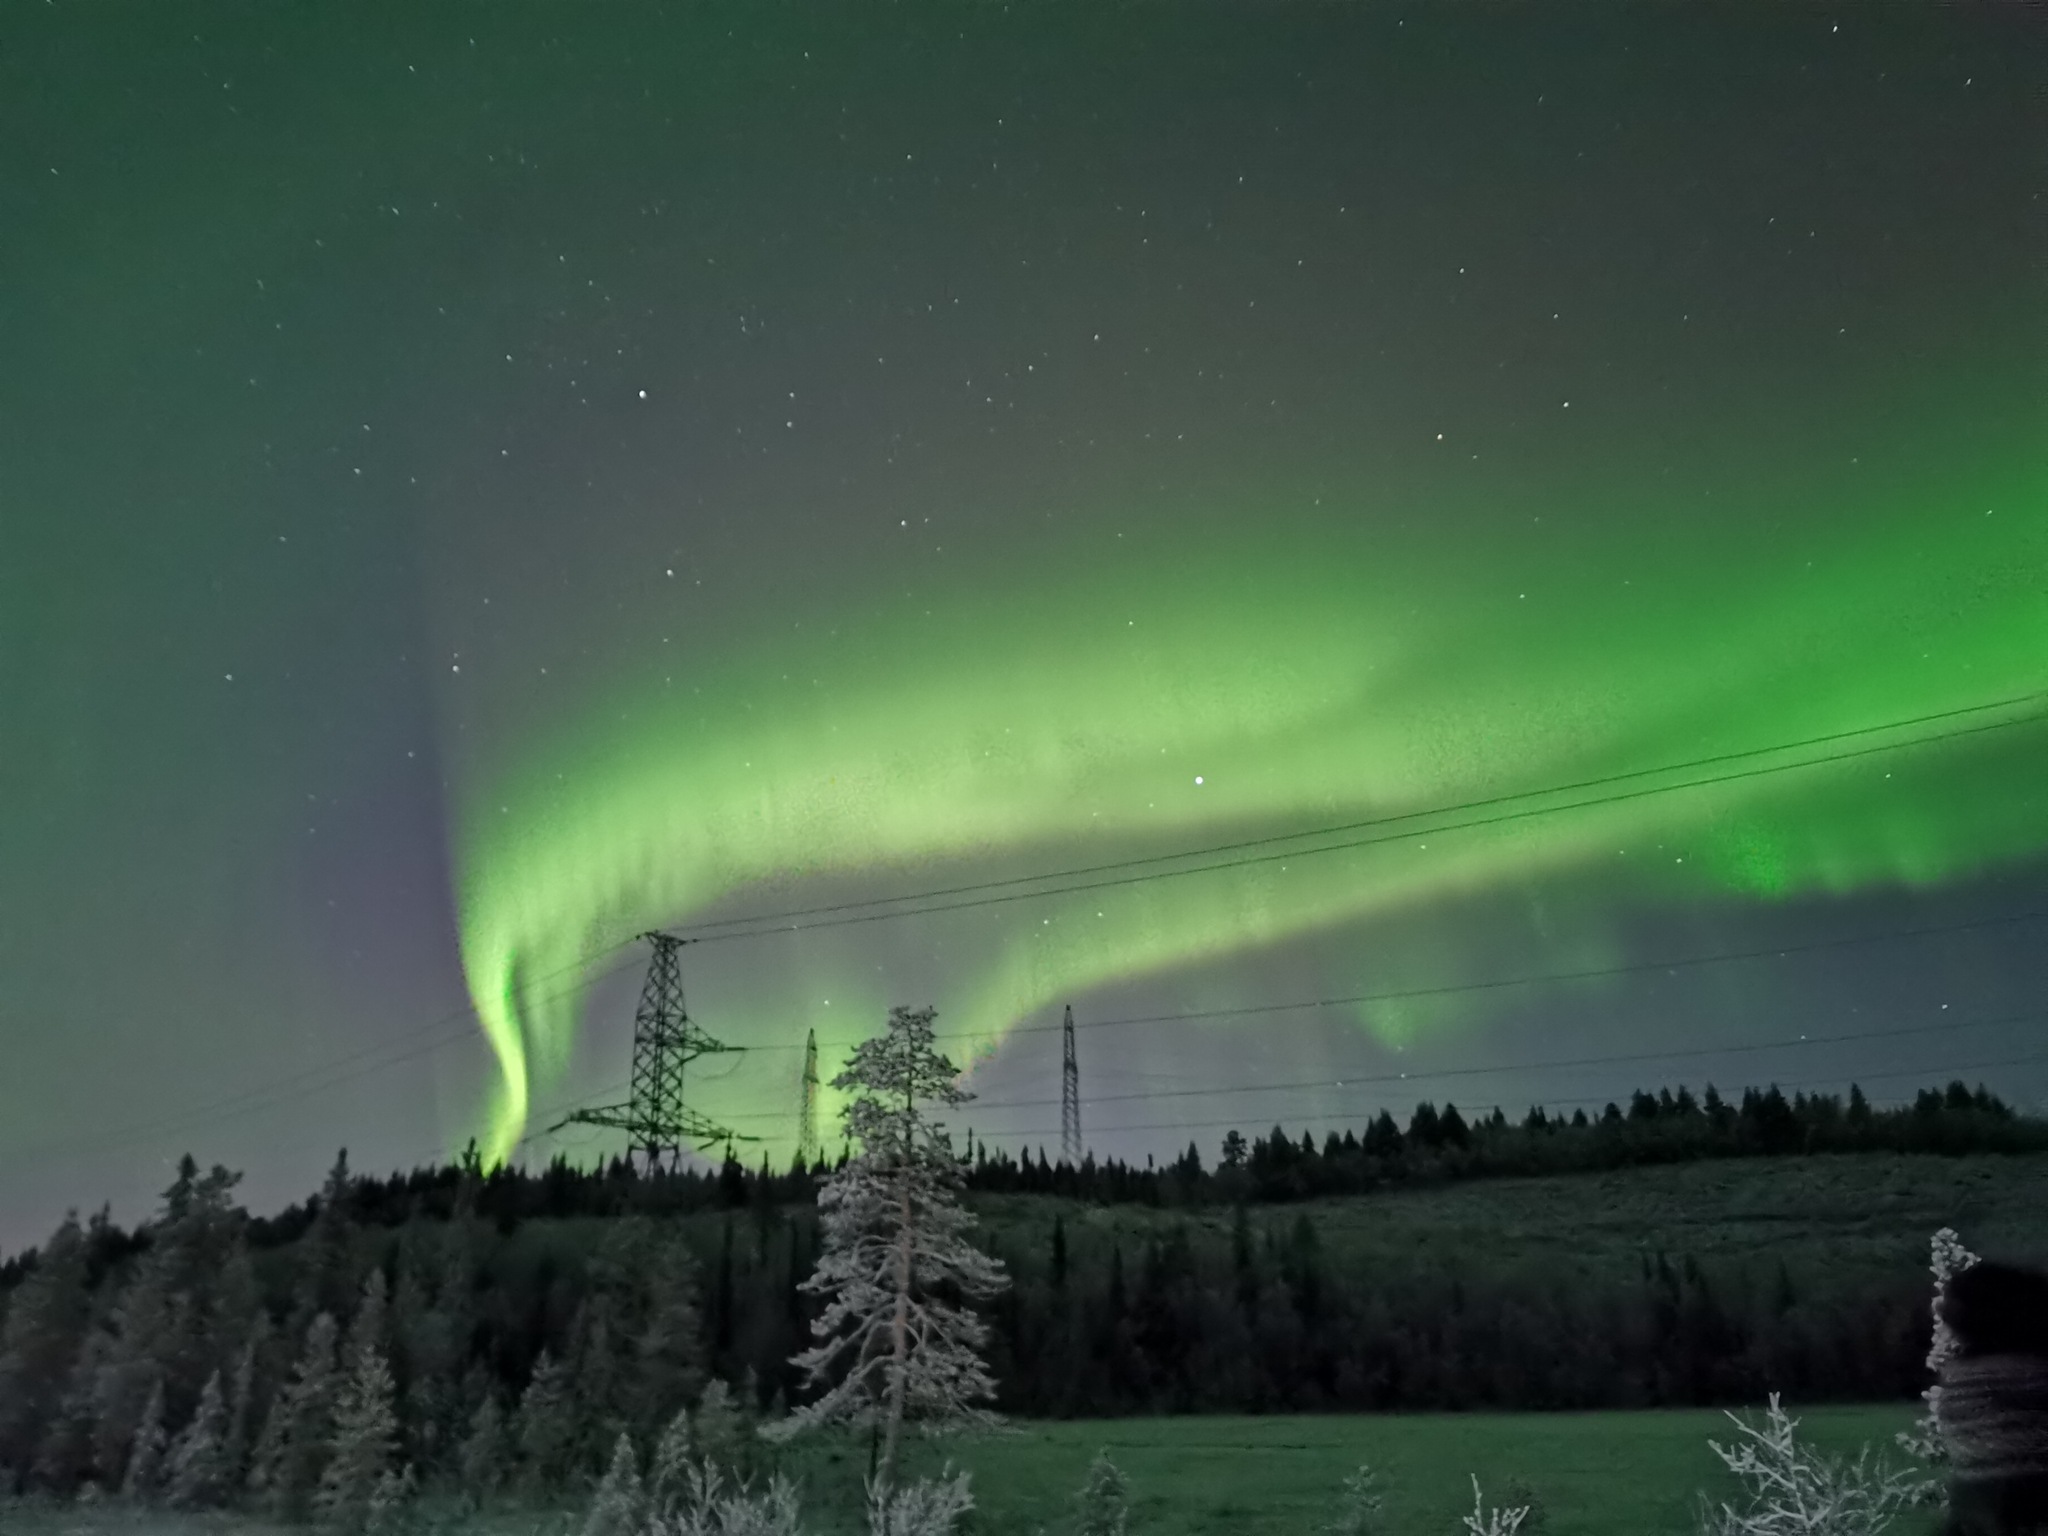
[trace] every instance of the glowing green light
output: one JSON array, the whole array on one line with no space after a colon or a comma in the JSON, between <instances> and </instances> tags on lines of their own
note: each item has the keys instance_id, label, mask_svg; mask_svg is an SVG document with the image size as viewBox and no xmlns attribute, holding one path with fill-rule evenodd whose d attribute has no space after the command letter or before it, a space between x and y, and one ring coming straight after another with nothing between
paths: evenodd
<instances>
[{"instance_id":1,"label":"glowing green light","mask_svg":"<svg viewBox=\"0 0 2048 1536\"><path fill-rule=\"evenodd\" d=\"M1904 488L1841 534L1814 528L1766 547L1645 517L1575 539L1532 517L1476 547L1447 513L1442 536L1281 535L1246 497L1241 541L1208 541L1179 565L1098 563L1084 578L1011 573L911 611L849 607L813 638L744 642L679 688L631 680L469 794L459 853L463 960L505 1084L488 1132L498 1157L520 1136L531 1086L561 1071L578 1009L577 957L648 926L814 900L816 889L902 889L1112 860L1535 790L2024 693L2048 685L2048 493L2034 472L1973 476L1970 500L2002 507L1995 520L1949 513L1954 497ZM989 1031L1096 986L1555 874L1595 871L1619 893L1722 891L1769 898L1945 880L2048 845L2041 731L2023 727L1921 749L1331 854L908 921L943 934L948 958L937 1001L949 1029ZM828 1018L858 1030L898 998L874 995L871 928L819 933L790 951L803 996L835 999ZM798 1040L818 1016L764 1016L720 1025L744 1038ZM1354 529L1400 524L1379 497L1359 491ZM1390 1031L1442 1015L1420 1007L1380 1010Z\"/></svg>"}]
</instances>

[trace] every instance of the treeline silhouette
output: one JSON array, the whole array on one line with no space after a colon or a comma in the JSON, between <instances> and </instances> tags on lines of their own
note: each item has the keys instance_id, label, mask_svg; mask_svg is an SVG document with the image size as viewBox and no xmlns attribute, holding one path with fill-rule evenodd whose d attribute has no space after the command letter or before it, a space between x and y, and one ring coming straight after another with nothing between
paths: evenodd
<instances>
[{"instance_id":1,"label":"treeline silhouette","mask_svg":"<svg viewBox=\"0 0 2048 1536\"><path fill-rule=\"evenodd\" d=\"M2021 1115L1984 1087L1955 1081L1896 1106L1875 1106L1853 1085L1846 1096L1749 1088L1731 1102L1714 1088L1641 1091L1590 1116L1582 1108L1566 1116L1537 1107L1513 1123L1497 1108L1469 1120L1454 1104L1420 1103L1404 1128L1385 1110L1356 1128L1295 1136L1278 1127L1254 1139L1229 1131L1212 1166L1194 1144L1164 1165L1085 1156L1078 1166L1053 1161L1042 1147L1015 1154L972 1141L963 1148L970 1192L1051 1195L1093 1203L1165 1206L1283 1202L1461 1180L1589 1172L1702 1160L1825 1153L2014 1154L2048 1151L2048 1119ZM446 1218L460 1186L470 1185L477 1215L503 1223L576 1216L665 1215L807 1200L838 1158L781 1169L728 1152L721 1164L646 1176L620 1158L580 1167L558 1157L536 1171L508 1165L483 1173L473 1147L462 1162L353 1181L349 1197L357 1220L392 1227L419 1215ZM292 1241L311 1223L318 1204L305 1202L251 1224L251 1240L258 1248Z\"/></svg>"},{"instance_id":2,"label":"treeline silhouette","mask_svg":"<svg viewBox=\"0 0 2048 1536\"><path fill-rule=\"evenodd\" d=\"M1162 1169L1084 1159L1079 1169L1053 1164L1044 1156L975 1153L969 1187L994 1192L1057 1194L1092 1201L1158 1204L1272 1202L1371 1192L1392 1186L1481 1178L1571 1173L1709 1159L1837 1152L2016 1153L2048 1150L2048 1120L2021 1116L1982 1086L1972 1090L1958 1080L1943 1090L1923 1089L1911 1104L1878 1109L1853 1085L1847 1097L1748 1088L1731 1104L1710 1085L1697 1098L1685 1087L1633 1094L1626 1109L1612 1101L1595 1117L1580 1109L1566 1117L1535 1107L1519 1122L1510 1122L1499 1108L1470 1121L1453 1105L1418 1104L1405 1130L1384 1110L1362 1128L1293 1137L1280 1127L1248 1143L1238 1131L1225 1136L1218 1165L1206 1169L1195 1145Z\"/></svg>"},{"instance_id":3,"label":"treeline silhouette","mask_svg":"<svg viewBox=\"0 0 2048 1536\"><path fill-rule=\"evenodd\" d=\"M1214 1167L1193 1148L1163 1167L1086 1159L1078 1169L976 1146L968 1160L988 1243L1016 1283L988 1308L1002 1408L1020 1414L1740 1404L1777 1389L1803 1400L1905 1398L1925 1385L1929 1285L1917 1259L1872 1267L1682 1251L1677 1240L1537 1258L1464 1233L1361 1252L1332 1247L1328 1214L1286 1202L1463 1179L1812 1152L2012 1153L2048 1149L2048 1127L1958 1083L1891 1110L1822 1095L1641 1093L1594 1116L1473 1117L1429 1105L1322 1138L1230 1135ZM106 1219L68 1220L43 1248L0 1265L0 1482L58 1493L148 1485L157 1463L207 1466L213 1502L251 1503L279 1519L304 1518L337 1454L317 1400L346 1362L365 1380L386 1380L407 1474L485 1498L513 1483L542 1494L594 1476L622 1428L645 1438L714 1380L731 1385L730 1413L775 1415L803 1391L786 1362L806 1339L813 1303L798 1289L816 1255L815 1168L722 1167L646 1176L621 1163L485 1171L473 1155L452 1166L372 1179L338 1163L318 1196L270 1218L252 1218L233 1202L236 1175L184 1165L155 1218L130 1232ZM207 1459L176 1456L204 1431Z\"/></svg>"}]
</instances>

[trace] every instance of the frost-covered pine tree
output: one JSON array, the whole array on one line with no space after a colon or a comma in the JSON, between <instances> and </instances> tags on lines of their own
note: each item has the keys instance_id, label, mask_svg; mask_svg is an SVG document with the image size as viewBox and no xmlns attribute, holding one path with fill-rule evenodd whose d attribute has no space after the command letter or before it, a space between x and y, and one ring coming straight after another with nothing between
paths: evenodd
<instances>
[{"instance_id":1,"label":"frost-covered pine tree","mask_svg":"<svg viewBox=\"0 0 2048 1536\"><path fill-rule=\"evenodd\" d=\"M251 1442L258 1384L258 1363L262 1345L268 1332L267 1320L260 1320L238 1356L229 1397L222 1442L223 1494L242 1485L252 1448Z\"/></svg>"},{"instance_id":2,"label":"frost-covered pine tree","mask_svg":"<svg viewBox=\"0 0 2048 1536\"><path fill-rule=\"evenodd\" d=\"M1742 1504L1714 1503L1701 1496L1697 1528L1701 1536L1881 1536L1904 1511L1924 1496L1925 1479L1915 1471L1888 1465L1866 1445L1854 1460L1835 1459L1813 1450L1796 1435L1799 1421L1787 1412L1774 1392L1761 1425L1729 1413L1742 1438L1728 1445L1709 1440L1711 1449L1742 1484L1745 1497Z\"/></svg>"},{"instance_id":3,"label":"frost-covered pine tree","mask_svg":"<svg viewBox=\"0 0 2048 1536\"><path fill-rule=\"evenodd\" d=\"M248 1484L271 1514L288 1522L304 1519L330 1452L334 1411L340 1379L336 1360L338 1330L331 1314L319 1313L310 1325L293 1377L274 1400L254 1455Z\"/></svg>"},{"instance_id":4,"label":"frost-covered pine tree","mask_svg":"<svg viewBox=\"0 0 2048 1536\"><path fill-rule=\"evenodd\" d=\"M591 1536L787 1536L807 1536L796 1485L778 1472L759 1486L750 1478L732 1479L712 1460L690 1460L674 1494L641 1504L632 1524L619 1524L621 1511L634 1501L617 1499L615 1489L631 1487L629 1445L614 1455L614 1472L600 1489L587 1518ZM955 1536L960 1522L974 1507L968 1475L948 1470L939 1478L887 1489L872 1480L867 1485L867 1536Z\"/></svg>"},{"instance_id":5,"label":"frost-covered pine tree","mask_svg":"<svg viewBox=\"0 0 2048 1536\"><path fill-rule=\"evenodd\" d=\"M164 1422L165 1404L162 1384L160 1379L152 1388L133 1438L122 1489L124 1497L134 1502L152 1502L160 1489L164 1462L168 1442Z\"/></svg>"},{"instance_id":6,"label":"frost-covered pine tree","mask_svg":"<svg viewBox=\"0 0 2048 1536\"><path fill-rule=\"evenodd\" d=\"M417 1483L412 1466L408 1464L401 1468L388 1468L380 1476L367 1504L364 1532L366 1536L390 1536L404 1528L405 1515L417 1492Z\"/></svg>"},{"instance_id":7,"label":"frost-covered pine tree","mask_svg":"<svg viewBox=\"0 0 2048 1536\"><path fill-rule=\"evenodd\" d=\"M943 1125L927 1107L958 1105L971 1097L957 1086L955 1066L933 1046L934 1009L892 1008L886 1032L859 1045L832 1086L852 1096L842 1116L847 1133L860 1149L818 1191L822 1250L803 1290L828 1299L813 1327L814 1346L792 1358L813 1385L832 1383L822 1395L778 1424L780 1434L833 1422L881 1425L883 1442L875 1483L886 1492L893 1482L903 1423L916 1417L935 1430L993 1423L994 1415L979 1405L993 1396L994 1383L981 1356L987 1327L972 1311L948 1298L983 1299L999 1293L1007 1283L1002 1266L967 1241L974 1219L960 1202L961 1169Z\"/></svg>"},{"instance_id":8,"label":"frost-covered pine tree","mask_svg":"<svg viewBox=\"0 0 2048 1536\"><path fill-rule=\"evenodd\" d=\"M287 1381L273 1398L251 1449L244 1487L255 1499L259 1508L270 1514L282 1516L280 1490L286 1471L286 1448L292 1416L289 1405L296 1381Z\"/></svg>"},{"instance_id":9,"label":"frost-covered pine tree","mask_svg":"<svg viewBox=\"0 0 2048 1536\"><path fill-rule=\"evenodd\" d=\"M87 1238L75 1215L68 1215L13 1291L0 1328L0 1466L28 1467L46 1430L62 1413L75 1360L87 1333L91 1314Z\"/></svg>"},{"instance_id":10,"label":"frost-covered pine tree","mask_svg":"<svg viewBox=\"0 0 2048 1536\"><path fill-rule=\"evenodd\" d=\"M105 1331L89 1331L72 1366L64 1393L30 1469L34 1484L45 1490L65 1496L98 1486L91 1483L98 1380L108 1358L111 1342Z\"/></svg>"},{"instance_id":11,"label":"frost-covered pine tree","mask_svg":"<svg viewBox=\"0 0 2048 1536\"><path fill-rule=\"evenodd\" d=\"M473 1503L481 1507L503 1487L510 1474L512 1457L511 1438L496 1396L488 1393L477 1408L459 1454L459 1469L463 1489Z\"/></svg>"},{"instance_id":12,"label":"frost-covered pine tree","mask_svg":"<svg viewBox=\"0 0 2048 1536\"><path fill-rule=\"evenodd\" d=\"M1077 1501L1079 1514L1078 1527L1081 1536L1125 1536L1128 1522L1128 1487L1125 1477L1103 1449L1091 1463Z\"/></svg>"},{"instance_id":13,"label":"frost-covered pine tree","mask_svg":"<svg viewBox=\"0 0 2048 1536\"><path fill-rule=\"evenodd\" d=\"M644 1325L634 1346L634 1386L630 1397L637 1422L651 1430L696 1396L706 1377L696 1263L681 1232L672 1232L657 1242L649 1272L655 1279L649 1289Z\"/></svg>"},{"instance_id":14,"label":"frost-covered pine tree","mask_svg":"<svg viewBox=\"0 0 2048 1536\"><path fill-rule=\"evenodd\" d=\"M647 1484L647 1492L658 1510L685 1493L692 1460L692 1434L688 1409L678 1409L658 1440L652 1459Z\"/></svg>"},{"instance_id":15,"label":"frost-covered pine tree","mask_svg":"<svg viewBox=\"0 0 2048 1536\"><path fill-rule=\"evenodd\" d=\"M949 1469L938 1478L918 1480L900 1488L891 1488L877 1479L868 1485L869 1536L949 1536L975 1507L968 1473L953 1474Z\"/></svg>"},{"instance_id":16,"label":"frost-covered pine tree","mask_svg":"<svg viewBox=\"0 0 2048 1536\"><path fill-rule=\"evenodd\" d=\"M398 1436L395 1383L382 1344L385 1304L383 1272L372 1270L353 1329L334 1410L331 1454L321 1474L313 1506L322 1525L337 1532L360 1533L369 1527L373 1505L387 1476L397 1474Z\"/></svg>"},{"instance_id":17,"label":"frost-covered pine tree","mask_svg":"<svg viewBox=\"0 0 2048 1536\"><path fill-rule=\"evenodd\" d=\"M1381 1529L1383 1506L1377 1475L1369 1465L1361 1464L1342 1484L1339 1506L1334 1519L1324 1529L1328 1536L1371 1536Z\"/></svg>"},{"instance_id":18,"label":"frost-covered pine tree","mask_svg":"<svg viewBox=\"0 0 2048 1536\"><path fill-rule=\"evenodd\" d=\"M568 1368L543 1349L519 1404L517 1437L525 1481L537 1491L548 1491L559 1485L570 1473L576 1436L573 1392Z\"/></svg>"},{"instance_id":19,"label":"frost-covered pine tree","mask_svg":"<svg viewBox=\"0 0 2048 1536\"><path fill-rule=\"evenodd\" d=\"M180 1159L175 1182L165 1191L161 1212L149 1223L150 1244L121 1286L107 1317L113 1334L107 1363L99 1378L94 1459L109 1482L124 1465L152 1388L163 1385L167 1409L180 1417L195 1400L206 1376L224 1362L247 1330L258 1306L243 1233L244 1214L232 1199L239 1176L217 1166L204 1175L190 1156Z\"/></svg>"},{"instance_id":20,"label":"frost-covered pine tree","mask_svg":"<svg viewBox=\"0 0 2048 1536\"><path fill-rule=\"evenodd\" d=\"M1956 1339L1942 1313L1949 1286L1954 1277L1978 1263L1980 1258L1964 1246L1955 1230L1945 1227L1935 1231L1931 1240L1930 1269L1934 1277L1931 1344L1926 1363L1933 1380L1922 1394L1926 1411L1911 1429L1898 1432L1896 1442L1911 1455L1935 1466L1946 1462L1947 1455L1936 1417L1940 1389L1938 1380L1942 1367L1956 1351Z\"/></svg>"},{"instance_id":21,"label":"frost-covered pine tree","mask_svg":"<svg viewBox=\"0 0 2048 1536\"><path fill-rule=\"evenodd\" d=\"M226 1453L227 1406L222 1393L218 1370L207 1378L194 1416L172 1444L165 1465L165 1500L176 1509L206 1509L220 1504L228 1488L228 1471Z\"/></svg>"},{"instance_id":22,"label":"frost-covered pine tree","mask_svg":"<svg viewBox=\"0 0 2048 1536\"><path fill-rule=\"evenodd\" d=\"M752 1437L750 1424L726 1381L715 1377L706 1387L690 1420L690 1442L698 1459L719 1466L728 1476L742 1478L751 1470L747 1450Z\"/></svg>"},{"instance_id":23,"label":"frost-covered pine tree","mask_svg":"<svg viewBox=\"0 0 2048 1536\"><path fill-rule=\"evenodd\" d=\"M785 1476L773 1476L759 1493L748 1482L729 1483L715 1464L699 1461L690 1466L682 1492L663 1509L648 1528L650 1536L806 1536L796 1487ZM909 1533L905 1536L949 1536L942 1531Z\"/></svg>"},{"instance_id":24,"label":"frost-covered pine tree","mask_svg":"<svg viewBox=\"0 0 2048 1536\"><path fill-rule=\"evenodd\" d=\"M636 1453L629 1433L622 1431L617 1437L609 1467L597 1490L584 1526L584 1536L636 1536L644 1521L646 1507Z\"/></svg>"}]
</instances>

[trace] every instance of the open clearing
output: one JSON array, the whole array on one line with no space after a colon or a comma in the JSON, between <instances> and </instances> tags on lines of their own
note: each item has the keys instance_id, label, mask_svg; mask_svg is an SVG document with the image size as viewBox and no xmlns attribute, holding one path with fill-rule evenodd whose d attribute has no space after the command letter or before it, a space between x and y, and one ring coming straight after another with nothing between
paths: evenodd
<instances>
[{"instance_id":1,"label":"open clearing","mask_svg":"<svg viewBox=\"0 0 2048 1536\"><path fill-rule=\"evenodd\" d=\"M1539 1536L1648 1536L1691 1531L1695 1490L1727 1488L1706 1441L1733 1428L1713 1410L1589 1414L1197 1417L1024 1424L998 1438L911 1447L915 1470L934 1470L946 1454L973 1472L979 1507L973 1529L989 1536L1054 1536L1072 1529L1073 1497L1092 1455L1105 1447L1131 1481L1133 1536L1312 1536L1330 1519L1341 1482L1363 1460L1378 1469L1385 1502L1384 1536L1459 1536L1475 1473L1492 1501L1518 1479L1536 1492L1545 1513ZM276 1528L248 1519L0 1507L0 1528L10 1536L266 1536ZM787 1465L804 1483L809 1524L821 1533L853 1531L866 1446L815 1442L791 1449ZM1915 1417L1911 1405L1817 1408L1803 1414L1803 1428L1821 1448L1850 1452L1867 1439L1889 1450L1892 1435ZM573 1511L507 1510L465 1519L428 1509L428 1523L451 1536L564 1536L581 1526Z\"/></svg>"}]
</instances>

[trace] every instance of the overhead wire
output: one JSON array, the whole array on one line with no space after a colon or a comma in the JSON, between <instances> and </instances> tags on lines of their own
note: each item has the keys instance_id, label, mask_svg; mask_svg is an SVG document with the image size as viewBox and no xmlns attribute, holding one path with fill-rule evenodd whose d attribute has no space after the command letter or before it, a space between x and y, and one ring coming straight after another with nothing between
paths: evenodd
<instances>
[{"instance_id":1,"label":"overhead wire","mask_svg":"<svg viewBox=\"0 0 2048 1536\"><path fill-rule=\"evenodd\" d=\"M1897 929L1739 951L1727 951L1557 972L1539 972L1510 977L1336 995L1308 999L1239 1004L1224 1007L1075 1020L1077 1031L1140 1025L1244 1017L1438 997L1552 983L1602 979L1796 955L1974 931L2048 919L2048 908L1906 929ZM935 1039L945 1041L1005 1039L1015 1035L1060 1032L1063 1022L974 1031L936 1032ZM749 1047L756 1052L802 1050L802 1045L771 1045ZM858 1042L853 1038L821 1040L820 1046L844 1047Z\"/></svg>"},{"instance_id":2,"label":"overhead wire","mask_svg":"<svg viewBox=\"0 0 2048 1536\"><path fill-rule=\"evenodd\" d=\"M1278 833L1186 850L1113 860L1061 870L961 884L891 897L868 898L686 924L681 931L702 941L725 936L722 930L745 925L783 925L803 917L824 916L884 905L970 894L1131 869L1407 823L1452 811L1478 810L1544 796L1568 794L1696 768L1709 767L2048 701L2048 690L2044 690L1779 743L1568 782L1539 789L1505 793L1444 806L1390 814L1287 833ZM1879 752L1971 734L1974 730L1939 735L1871 749ZM1976 730L2001 729L2039 716L1992 723ZM1019 892L1018 900L1048 892ZM1781 771L1809 764L1789 764L1769 771Z\"/></svg>"},{"instance_id":3,"label":"overhead wire","mask_svg":"<svg viewBox=\"0 0 2048 1536\"><path fill-rule=\"evenodd\" d=\"M2048 720L2048 715L2032 714L1814 757L1591 796L1557 805L1541 804L1411 830L1405 823L1460 811L1575 792L1577 785L1527 791L1351 824L1380 828L1372 835L1169 868L1055 885L1034 884L1030 889L1004 890L959 901L938 901L898 910L857 911L801 923L774 913L749 920L757 925L743 930L717 931L698 926L683 926L677 933L697 943L714 943L968 910L1268 864L1495 825L1817 767L1948 742ZM1925 719L1984 712L2048 696L2038 694L1855 731L1644 770L1587 783L1605 783L1684 771L1700 765L1800 749L1818 742L1906 728ZM1232 846L1246 849L1334 835L1341 828L1274 835ZM875 906L924 900L913 894L848 905ZM1154 857L1150 862L1208 856L1199 852ZM1061 877L1036 877L1036 882Z\"/></svg>"},{"instance_id":4,"label":"overhead wire","mask_svg":"<svg viewBox=\"0 0 2048 1536\"><path fill-rule=\"evenodd\" d=\"M2030 714L1784 763L1771 763L1554 804L1538 804L1407 831L1417 821L1565 795L1713 766L1750 760L2034 704L2048 698L2043 691L1785 742L1553 786L1330 826L1012 878L697 924L680 935L702 944L941 913L1245 867L1498 824L1932 745L2040 721L2043 714ZM462 1042L481 1040L474 1004L429 1023L405 1042L387 1042L124 1129L115 1137L97 1134L33 1148L22 1154L30 1163L77 1150L117 1147L324 1092ZM1882 935L1764 950L1393 992L1093 1022L1092 1027L1294 1010L1702 965L1875 941ZM631 946L634 937L595 949L526 981L526 989L577 972L575 984L531 1001L547 1002L578 995L597 981L628 968L630 961L587 976L591 963ZM1250 851L1328 838L1368 827L1374 835L1258 853ZM2026 914L1916 932L1949 932L2039 916ZM1019 1026L977 1037L1033 1032L1046 1026ZM1113 878L1072 880L1117 870L1129 871Z\"/></svg>"}]
</instances>

